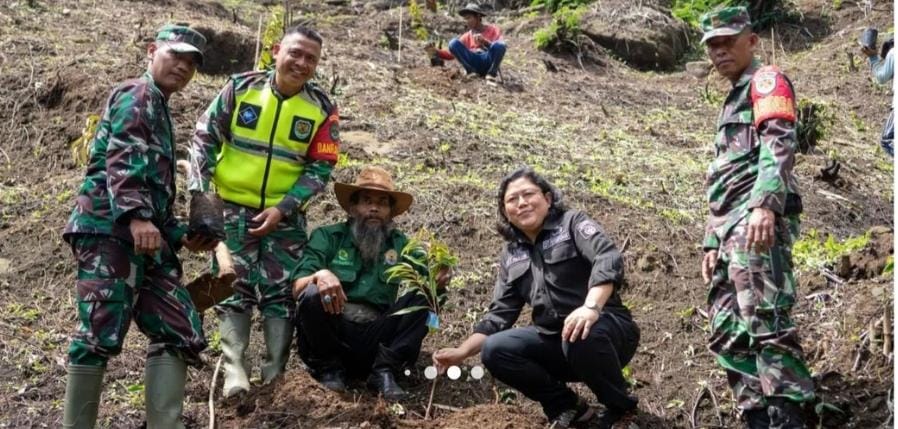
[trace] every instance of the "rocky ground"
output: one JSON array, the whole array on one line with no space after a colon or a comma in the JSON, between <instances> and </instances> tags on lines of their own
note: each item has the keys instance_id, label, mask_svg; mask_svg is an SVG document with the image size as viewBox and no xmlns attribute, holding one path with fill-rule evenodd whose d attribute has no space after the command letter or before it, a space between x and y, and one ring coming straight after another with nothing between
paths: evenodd
<instances>
[{"instance_id":1,"label":"rocky ground","mask_svg":"<svg viewBox=\"0 0 898 429\"><path fill-rule=\"evenodd\" d=\"M462 258L441 331L427 338L421 358L402 380L414 397L399 404L384 403L360 387L345 397L318 388L293 359L285 378L237 400L221 401L215 388L214 407L219 428L328 427L539 428L546 424L537 406L487 377L481 380L440 378L436 386L434 420L422 419L431 385L421 374L433 350L464 339L489 302L500 239L493 231L496 186L502 174L525 162L546 173L564 192L568 204L592 214L625 251L629 285L622 296L642 328L643 339L629 375L641 405L634 424L643 428L739 427L724 378L706 348L705 288L697 271L704 215L703 174L711 157L716 111L729 85L714 75L699 79L685 72L685 61L702 59L693 33L684 33L690 50L665 72L623 60L620 52L585 43L579 51L548 53L534 49L532 35L548 18L533 12L502 8L493 19L504 28L509 47L500 87L462 78L455 63L432 69L404 16L401 63L386 34L398 35L399 9L386 2L292 2L296 18L318 27L326 39L320 75L341 106L345 148L335 179L348 182L363 164L375 163L393 170L399 187L414 192L417 203L398 223L407 232L427 227L446 241ZM209 62L186 90L172 99L182 157L194 122L230 74L251 68L260 13L267 15L266 5L241 0L209 1L34 0L0 4L0 171L0 427L59 427L61 417L67 343L75 325L73 260L60 235L84 170L75 163L70 145L80 134L87 114L98 113L112 85L140 73L145 66L145 46L159 26L170 21L190 22L210 36ZM822 105L831 120L815 147L798 156L796 170L804 190L804 240L834 236L834 243L869 233L868 244L821 270L812 263L800 266L800 301L794 312L822 403L807 412L810 420L828 427L871 428L891 426L892 352L892 274L881 275L893 248L893 167L876 144L891 92L870 82L867 66L856 56L856 37L864 26L889 28L893 11L889 2L796 0L797 19L765 31L759 57L778 63L790 76L800 97ZM133 328L122 355L110 362L100 415L101 427L139 427L143 420L142 374L145 339ZM210 382L220 352L214 316L204 322L211 345L206 368L190 370L185 420L189 427L208 427ZM629 19L620 28L655 21L622 13L628 3L602 0L589 20ZM443 11L423 16L431 33L447 39L461 28L462 21ZM312 227L344 217L329 190L309 212ZM188 279L197 276L206 265L202 258L184 253ZM819 170L834 158L842 165L838 178L824 180ZM258 372L261 331L255 331L251 352ZM641 1L638 6L665 13L663 1ZM583 23L598 32L608 24Z\"/></svg>"}]
</instances>

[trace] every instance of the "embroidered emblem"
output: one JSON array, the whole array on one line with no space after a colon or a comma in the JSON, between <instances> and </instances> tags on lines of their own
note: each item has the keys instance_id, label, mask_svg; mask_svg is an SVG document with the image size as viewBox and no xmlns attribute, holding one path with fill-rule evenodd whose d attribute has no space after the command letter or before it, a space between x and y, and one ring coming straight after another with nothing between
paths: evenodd
<instances>
[{"instance_id":1,"label":"embroidered emblem","mask_svg":"<svg viewBox=\"0 0 898 429\"><path fill-rule=\"evenodd\" d=\"M596 234L599 230L598 226L595 222L589 221L585 221L580 223L577 227L577 229L582 236L587 239L591 237Z\"/></svg>"},{"instance_id":2,"label":"embroidered emblem","mask_svg":"<svg viewBox=\"0 0 898 429\"><path fill-rule=\"evenodd\" d=\"M764 72L760 72L755 76L754 81L755 89L759 95L766 95L771 93L776 87L776 83L777 73L770 71L766 71Z\"/></svg>"},{"instance_id":3,"label":"embroidered emblem","mask_svg":"<svg viewBox=\"0 0 898 429\"><path fill-rule=\"evenodd\" d=\"M290 135L290 139L296 141L304 143L309 143L311 139L312 130L314 126L314 121L304 118L298 116L294 116Z\"/></svg>"},{"instance_id":4,"label":"embroidered emblem","mask_svg":"<svg viewBox=\"0 0 898 429\"><path fill-rule=\"evenodd\" d=\"M388 265L394 265L397 263L398 259L398 254L396 250L395 249L391 249L386 252L384 256L385 262Z\"/></svg>"},{"instance_id":5,"label":"embroidered emblem","mask_svg":"<svg viewBox=\"0 0 898 429\"><path fill-rule=\"evenodd\" d=\"M241 102L239 109L238 108L237 126L250 129L255 129L261 114L261 107L259 106L244 102Z\"/></svg>"}]
</instances>

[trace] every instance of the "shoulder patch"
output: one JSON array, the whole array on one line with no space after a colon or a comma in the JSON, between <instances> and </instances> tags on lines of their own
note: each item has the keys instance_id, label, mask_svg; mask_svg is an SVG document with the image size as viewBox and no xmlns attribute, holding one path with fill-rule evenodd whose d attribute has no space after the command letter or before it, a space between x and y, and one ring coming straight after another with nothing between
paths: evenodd
<instances>
[{"instance_id":1,"label":"shoulder patch","mask_svg":"<svg viewBox=\"0 0 898 429\"><path fill-rule=\"evenodd\" d=\"M794 94L792 87L787 78L775 66L766 66L757 71L752 79L751 90L751 97L754 119L753 123L756 127L761 125L764 121L772 119L782 119L792 122L796 121Z\"/></svg>"},{"instance_id":2,"label":"shoulder patch","mask_svg":"<svg viewBox=\"0 0 898 429\"><path fill-rule=\"evenodd\" d=\"M582 237L587 239L598 233L600 229L596 222L589 220L580 222L577 226L577 230Z\"/></svg>"}]
</instances>

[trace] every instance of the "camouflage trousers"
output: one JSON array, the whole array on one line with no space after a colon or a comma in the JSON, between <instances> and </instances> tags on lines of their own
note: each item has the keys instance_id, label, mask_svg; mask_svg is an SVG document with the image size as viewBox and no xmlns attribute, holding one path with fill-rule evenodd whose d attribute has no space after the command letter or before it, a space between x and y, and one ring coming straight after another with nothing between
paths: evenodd
<instances>
[{"instance_id":1,"label":"camouflage trousers","mask_svg":"<svg viewBox=\"0 0 898 429\"><path fill-rule=\"evenodd\" d=\"M789 315L795 300L795 280L792 270L791 248L799 233L799 221L797 216L777 217L774 246L764 252L746 251L747 218L733 229L720 248L709 295L711 327L710 350L716 355L718 363L725 369L738 407L743 410L767 407L766 398L773 396L785 397L798 403L814 399L814 385L804 361L797 329Z\"/></svg>"},{"instance_id":2,"label":"camouflage trousers","mask_svg":"<svg viewBox=\"0 0 898 429\"><path fill-rule=\"evenodd\" d=\"M289 276L290 272L298 263L307 239L304 216L300 214L282 220L276 229L262 237L251 235L248 230L257 227L262 223L251 220L262 211L231 203L225 202L224 206L225 226L227 237L226 243L232 255L237 278L233 285L235 293L216 307L218 314L233 312L251 314L253 307L257 307L264 318L292 319L295 308Z\"/></svg>"},{"instance_id":3,"label":"camouflage trousers","mask_svg":"<svg viewBox=\"0 0 898 429\"><path fill-rule=\"evenodd\" d=\"M203 332L201 320L187 291L180 282L181 266L176 254L165 245L156 256L136 255L131 244L110 236L96 235L80 235L74 238L72 245L77 262L77 308L80 326L70 345L68 353L71 365L105 366L109 358L120 353L132 319L150 340L147 356L152 357L167 353L181 358L189 364L197 366L201 364L199 354L207 345Z\"/></svg>"}]
</instances>

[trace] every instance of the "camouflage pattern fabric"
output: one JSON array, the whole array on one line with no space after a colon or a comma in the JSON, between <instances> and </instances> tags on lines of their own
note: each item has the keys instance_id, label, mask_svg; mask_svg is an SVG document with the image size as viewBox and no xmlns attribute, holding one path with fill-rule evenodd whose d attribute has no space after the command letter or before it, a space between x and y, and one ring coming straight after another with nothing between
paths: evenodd
<instances>
[{"instance_id":1,"label":"camouflage pattern fabric","mask_svg":"<svg viewBox=\"0 0 898 429\"><path fill-rule=\"evenodd\" d=\"M746 251L747 219L736 226L720 250L720 255L714 272L709 298L711 325L710 350L716 354L718 363L727 371L728 379L739 408L745 410L762 408L767 405L764 397L781 396L799 402L813 400L814 385L804 361L797 329L788 315L795 301L795 280L792 270L791 246L799 233L798 216L777 217L775 246L763 253Z\"/></svg>"},{"instance_id":2,"label":"camouflage pattern fabric","mask_svg":"<svg viewBox=\"0 0 898 429\"><path fill-rule=\"evenodd\" d=\"M104 113L91 146L86 176L77 196L75 207L65 228L64 236L70 243L73 234L93 234L110 235L129 243L133 241L126 220L130 212L139 210L147 215L160 230L165 240L178 248L187 227L173 217L173 206L175 199L175 147L172 121L165 98L148 73L139 78L128 81L115 88L108 99Z\"/></svg>"},{"instance_id":3,"label":"camouflage pattern fabric","mask_svg":"<svg viewBox=\"0 0 898 429\"><path fill-rule=\"evenodd\" d=\"M707 180L710 211L703 248L720 250L708 299L711 313L711 337L709 347L726 372L739 408L745 410L763 408L768 396L783 396L795 401L808 401L814 398L814 386L803 359L797 329L788 315L795 300L795 281L792 269L791 247L798 236L801 206L797 182L792 172L796 147L794 123L794 95L787 78L774 68L762 67L755 61L734 85L720 114L715 145L717 156L710 166ZM775 245L762 253L746 250L746 237L749 212L760 207L772 210L776 216Z\"/></svg>"},{"instance_id":4,"label":"camouflage pattern fabric","mask_svg":"<svg viewBox=\"0 0 898 429\"><path fill-rule=\"evenodd\" d=\"M199 354L207 345L203 332L201 320L187 291L180 282L181 266L176 254L165 245L155 257L134 254L132 245L110 236L80 234L72 237L72 248L77 261L77 307L80 326L69 348L70 364L79 365L105 366L109 358L120 353L132 319L149 339L148 357L159 356L166 352L179 357L189 364L196 366L201 364Z\"/></svg>"},{"instance_id":5,"label":"camouflage pattern fabric","mask_svg":"<svg viewBox=\"0 0 898 429\"><path fill-rule=\"evenodd\" d=\"M714 37L734 35L741 33L745 29L751 27L750 15L747 9L741 5L734 7L726 7L704 14L700 19L699 25L703 33L701 44Z\"/></svg>"},{"instance_id":6,"label":"camouflage pattern fabric","mask_svg":"<svg viewBox=\"0 0 898 429\"><path fill-rule=\"evenodd\" d=\"M258 307L264 318L292 318L294 309L289 271L298 264L307 238L305 220L301 214L295 214L282 220L277 229L262 237L257 237L249 234L248 230L257 227L261 224L251 220L262 211L226 202L224 206L226 243L232 255L237 278L233 285L235 294L221 303L216 308L219 313L234 312L244 313L251 312L253 307ZM213 264L213 271L218 269Z\"/></svg>"},{"instance_id":7,"label":"camouflage pattern fabric","mask_svg":"<svg viewBox=\"0 0 898 429\"><path fill-rule=\"evenodd\" d=\"M775 116L757 125L751 91L753 79L762 66L756 60L743 74L731 91L719 116L715 143L716 159L710 164L706 180L707 194L710 210L703 247L707 250L716 249L733 228L756 207L768 208L779 216L791 211L800 211L800 200L797 181L792 171L797 147L794 120ZM781 73L772 77L775 90L779 90L779 82L786 79Z\"/></svg>"}]
</instances>

